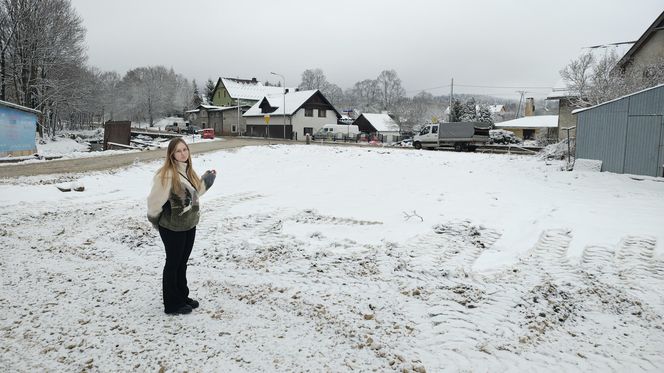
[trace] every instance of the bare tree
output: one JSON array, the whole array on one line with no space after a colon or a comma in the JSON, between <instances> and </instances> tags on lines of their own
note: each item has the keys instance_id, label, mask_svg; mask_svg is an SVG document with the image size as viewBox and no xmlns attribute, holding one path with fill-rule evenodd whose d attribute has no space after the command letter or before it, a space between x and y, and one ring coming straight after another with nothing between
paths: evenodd
<instances>
[{"instance_id":1,"label":"bare tree","mask_svg":"<svg viewBox=\"0 0 664 373\"><path fill-rule=\"evenodd\" d=\"M343 90L338 86L328 81L322 69L317 68L315 69L310 69L306 70L302 73L301 82L298 87L300 90L312 90L316 89L321 91L321 92L333 105L338 106L345 102Z\"/></svg>"},{"instance_id":2,"label":"bare tree","mask_svg":"<svg viewBox=\"0 0 664 373\"><path fill-rule=\"evenodd\" d=\"M374 108L378 106L379 94L379 89L377 81L372 79L366 79L356 83L351 90L351 100L354 105L364 111L374 111Z\"/></svg>"},{"instance_id":3,"label":"bare tree","mask_svg":"<svg viewBox=\"0 0 664 373\"><path fill-rule=\"evenodd\" d=\"M561 77L567 81L567 87L572 98L572 104L578 107L587 107L611 100L636 91L664 83L664 58L648 64L634 65L625 71L616 65L620 59L614 51L600 58L596 58L589 53L583 55L569 63L560 73Z\"/></svg>"},{"instance_id":4,"label":"bare tree","mask_svg":"<svg viewBox=\"0 0 664 373\"><path fill-rule=\"evenodd\" d=\"M384 70L379 75L376 81L378 88L380 102L383 110L394 110L397 104L405 95L405 91L401 85L401 81L395 70Z\"/></svg>"},{"instance_id":5,"label":"bare tree","mask_svg":"<svg viewBox=\"0 0 664 373\"><path fill-rule=\"evenodd\" d=\"M85 88L83 77L87 76L85 65L84 41L85 33L81 20L72 7L69 0L0 0L0 22L2 26L0 33L1 44L0 67L2 74L0 90L4 99L42 111L42 128L52 133L58 126L61 118L69 117L72 111L81 110L73 104L78 100L78 104Z\"/></svg>"},{"instance_id":6,"label":"bare tree","mask_svg":"<svg viewBox=\"0 0 664 373\"><path fill-rule=\"evenodd\" d=\"M181 115L183 111L190 107L190 100L193 94L193 89L188 80L173 71L161 66L135 68L127 72L120 83L120 88L123 93L124 100L120 104L119 110L121 117L134 121L147 121L151 127L157 119L169 115Z\"/></svg>"},{"instance_id":7,"label":"bare tree","mask_svg":"<svg viewBox=\"0 0 664 373\"><path fill-rule=\"evenodd\" d=\"M327 86L329 84L324 73L322 69L318 68L313 69L308 69L303 72L301 78L301 82L298 87L299 89L304 90L312 90L317 89L323 91Z\"/></svg>"}]
</instances>

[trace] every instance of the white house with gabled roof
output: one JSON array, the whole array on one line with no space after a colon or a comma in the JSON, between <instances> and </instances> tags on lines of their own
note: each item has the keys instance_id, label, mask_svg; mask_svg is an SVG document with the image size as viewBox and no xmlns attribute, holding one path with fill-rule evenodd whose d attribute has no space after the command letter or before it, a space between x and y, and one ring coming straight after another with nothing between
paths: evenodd
<instances>
[{"instance_id":1,"label":"white house with gabled roof","mask_svg":"<svg viewBox=\"0 0 664 373\"><path fill-rule=\"evenodd\" d=\"M276 138L290 138L298 140L304 140L306 134L312 134L327 124L336 124L341 115L319 90L308 90L306 91L290 91L285 93L266 95L253 105L244 115L246 123L246 135L262 137L269 133L269 137Z\"/></svg>"}]
</instances>

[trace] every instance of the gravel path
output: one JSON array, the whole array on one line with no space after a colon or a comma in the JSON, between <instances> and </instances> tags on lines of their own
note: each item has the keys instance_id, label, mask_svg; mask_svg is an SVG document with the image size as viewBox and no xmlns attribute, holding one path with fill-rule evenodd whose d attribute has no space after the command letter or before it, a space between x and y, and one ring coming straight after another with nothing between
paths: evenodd
<instances>
[{"instance_id":1,"label":"gravel path","mask_svg":"<svg viewBox=\"0 0 664 373\"><path fill-rule=\"evenodd\" d=\"M30 176L48 174L94 171L115 168L126 166L131 164L137 160L142 162L155 160L164 157L165 149L156 149L109 156L76 159L60 160L55 160L38 163L34 163L10 165L0 167L0 178L13 178L23 176ZM193 154L247 146L287 143L293 143L290 141L281 141L272 139L269 141L261 139L235 138L228 138L223 141L204 142L189 144Z\"/></svg>"}]
</instances>

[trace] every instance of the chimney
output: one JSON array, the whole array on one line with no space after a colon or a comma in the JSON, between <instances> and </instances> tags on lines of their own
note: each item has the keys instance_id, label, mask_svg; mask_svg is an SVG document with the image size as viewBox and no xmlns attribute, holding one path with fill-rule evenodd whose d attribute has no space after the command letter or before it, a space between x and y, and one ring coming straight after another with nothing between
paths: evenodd
<instances>
[{"instance_id":1,"label":"chimney","mask_svg":"<svg viewBox=\"0 0 664 373\"><path fill-rule=\"evenodd\" d=\"M252 83L256 83L257 81L257 80L254 76L251 80Z\"/></svg>"},{"instance_id":2,"label":"chimney","mask_svg":"<svg viewBox=\"0 0 664 373\"><path fill-rule=\"evenodd\" d=\"M289 93L289 89L287 88L284 89L285 94Z\"/></svg>"},{"instance_id":3,"label":"chimney","mask_svg":"<svg viewBox=\"0 0 664 373\"><path fill-rule=\"evenodd\" d=\"M524 116L533 116L535 111L534 98L531 97L526 99L525 110Z\"/></svg>"}]
</instances>

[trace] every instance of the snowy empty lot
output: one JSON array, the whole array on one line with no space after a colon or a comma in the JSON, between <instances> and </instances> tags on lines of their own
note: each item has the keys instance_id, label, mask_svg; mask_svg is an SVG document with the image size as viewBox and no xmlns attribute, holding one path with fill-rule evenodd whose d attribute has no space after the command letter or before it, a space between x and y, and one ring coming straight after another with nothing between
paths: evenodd
<instances>
[{"instance_id":1,"label":"snowy empty lot","mask_svg":"<svg viewBox=\"0 0 664 373\"><path fill-rule=\"evenodd\" d=\"M299 145L251 147L202 155L193 158L198 173L213 167L220 173L211 191L202 197L202 217L188 273L192 295L202 304L189 316L165 316L161 301L161 273L164 257L161 241L145 217L145 200L157 162L106 172L1 180L0 185L0 364L10 371L131 371L355 371L660 371L664 365L664 181L605 173L562 172L558 163L549 164L534 157ZM85 192L60 193L54 185L83 183Z\"/></svg>"}]
</instances>

